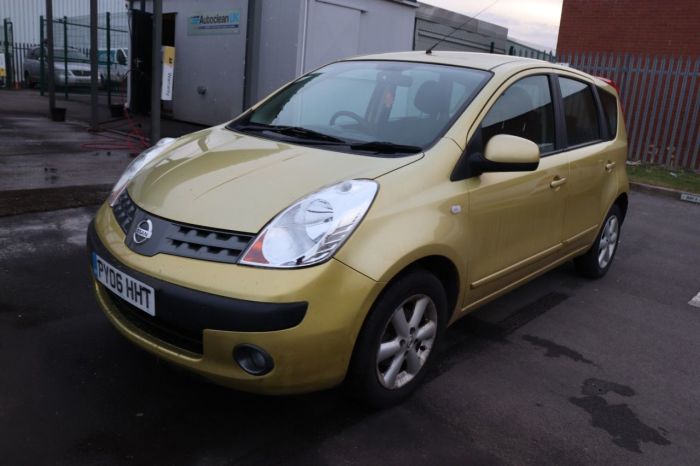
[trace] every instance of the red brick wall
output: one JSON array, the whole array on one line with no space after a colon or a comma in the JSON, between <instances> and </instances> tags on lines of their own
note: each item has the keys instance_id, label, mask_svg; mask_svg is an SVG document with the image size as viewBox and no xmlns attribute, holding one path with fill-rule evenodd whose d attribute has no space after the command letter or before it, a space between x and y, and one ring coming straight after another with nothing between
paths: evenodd
<instances>
[{"instance_id":1,"label":"red brick wall","mask_svg":"<svg viewBox=\"0 0 700 466\"><path fill-rule=\"evenodd\" d=\"M700 0L563 0L562 13L556 54L572 51L589 52L625 52L645 54L700 55Z\"/></svg>"}]
</instances>

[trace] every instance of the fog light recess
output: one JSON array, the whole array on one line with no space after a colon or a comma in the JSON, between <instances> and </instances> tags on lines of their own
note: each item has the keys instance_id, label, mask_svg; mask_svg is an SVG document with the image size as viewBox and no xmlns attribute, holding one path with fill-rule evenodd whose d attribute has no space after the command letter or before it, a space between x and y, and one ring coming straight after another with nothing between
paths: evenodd
<instances>
[{"instance_id":1,"label":"fog light recess","mask_svg":"<svg viewBox=\"0 0 700 466\"><path fill-rule=\"evenodd\" d=\"M274 368L274 364L270 355L262 349L254 345L248 344L242 344L235 347L233 351L233 357L237 364L246 372L252 375L259 376L267 374Z\"/></svg>"}]
</instances>

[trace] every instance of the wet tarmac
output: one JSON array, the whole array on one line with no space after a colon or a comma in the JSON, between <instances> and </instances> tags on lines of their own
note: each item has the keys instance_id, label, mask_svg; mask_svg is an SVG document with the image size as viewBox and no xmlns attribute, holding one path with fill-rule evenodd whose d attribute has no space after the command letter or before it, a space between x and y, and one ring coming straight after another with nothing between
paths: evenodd
<instances>
[{"instance_id":1,"label":"wet tarmac","mask_svg":"<svg viewBox=\"0 0 700 466\"><path fill-rule=\"evenodd\" d=\"M570 265L562 266L457 322L447 333L438 363L416 395L398 407L375 412L352 400L342 389L291 397L266 397L240 393L213 385L176 370L125 341L99 311L90 290L83 241L85 228L95 208L73 209L0 218L0 463L16 465L58 464L193 465L248 464L697 464L700 460L700 370L700 310L688 303L700 290L700 206L633 192L620 247L610 273L599 282L579 278Z\"/></svg>"}]
</instances>

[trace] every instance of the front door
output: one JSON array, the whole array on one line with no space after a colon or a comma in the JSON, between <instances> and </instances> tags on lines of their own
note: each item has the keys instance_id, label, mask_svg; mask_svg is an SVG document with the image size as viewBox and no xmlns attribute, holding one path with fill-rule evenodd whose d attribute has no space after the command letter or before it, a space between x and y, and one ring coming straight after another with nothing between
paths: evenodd
<instances>
[{"instance_id":1,"label":"front door","mask_svg":"<svg viewBox=\"0 0 700 466\"><path fill-rule=\"evenodd\" d=\"M529 139L540 147L541 159L537 170L530 172L488 173L468 179L469 213L467 223L470 257L468 267L469 290L465 306L472 305L536 272L559 257L562 242L565 201L569 164L565 154L557 153L554 108L549 75L537 74L518 79L503 92L485 116L478 130L485 148L490 138L497 134L509 134Z\"/></svg>"}]
</instances>

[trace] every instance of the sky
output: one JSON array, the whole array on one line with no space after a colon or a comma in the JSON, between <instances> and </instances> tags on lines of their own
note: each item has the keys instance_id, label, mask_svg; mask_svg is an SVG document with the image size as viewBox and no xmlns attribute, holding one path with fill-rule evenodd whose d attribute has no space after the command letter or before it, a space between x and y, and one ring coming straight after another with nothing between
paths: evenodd
<instances>
[{"instance_id":1,"label":"sky","mask_svg":"<svg viewBox=\"0 0 700 466\"><path fill-rule=\"evenodd\" d=\"M477 18L508 28L509 37L540 48L555 50L561 14L562 0L499 0L481 14ZM472 17L481 10L489 6L495 0L419 0L422 2L467 15Z\"/></svg>"}]
</instances>

